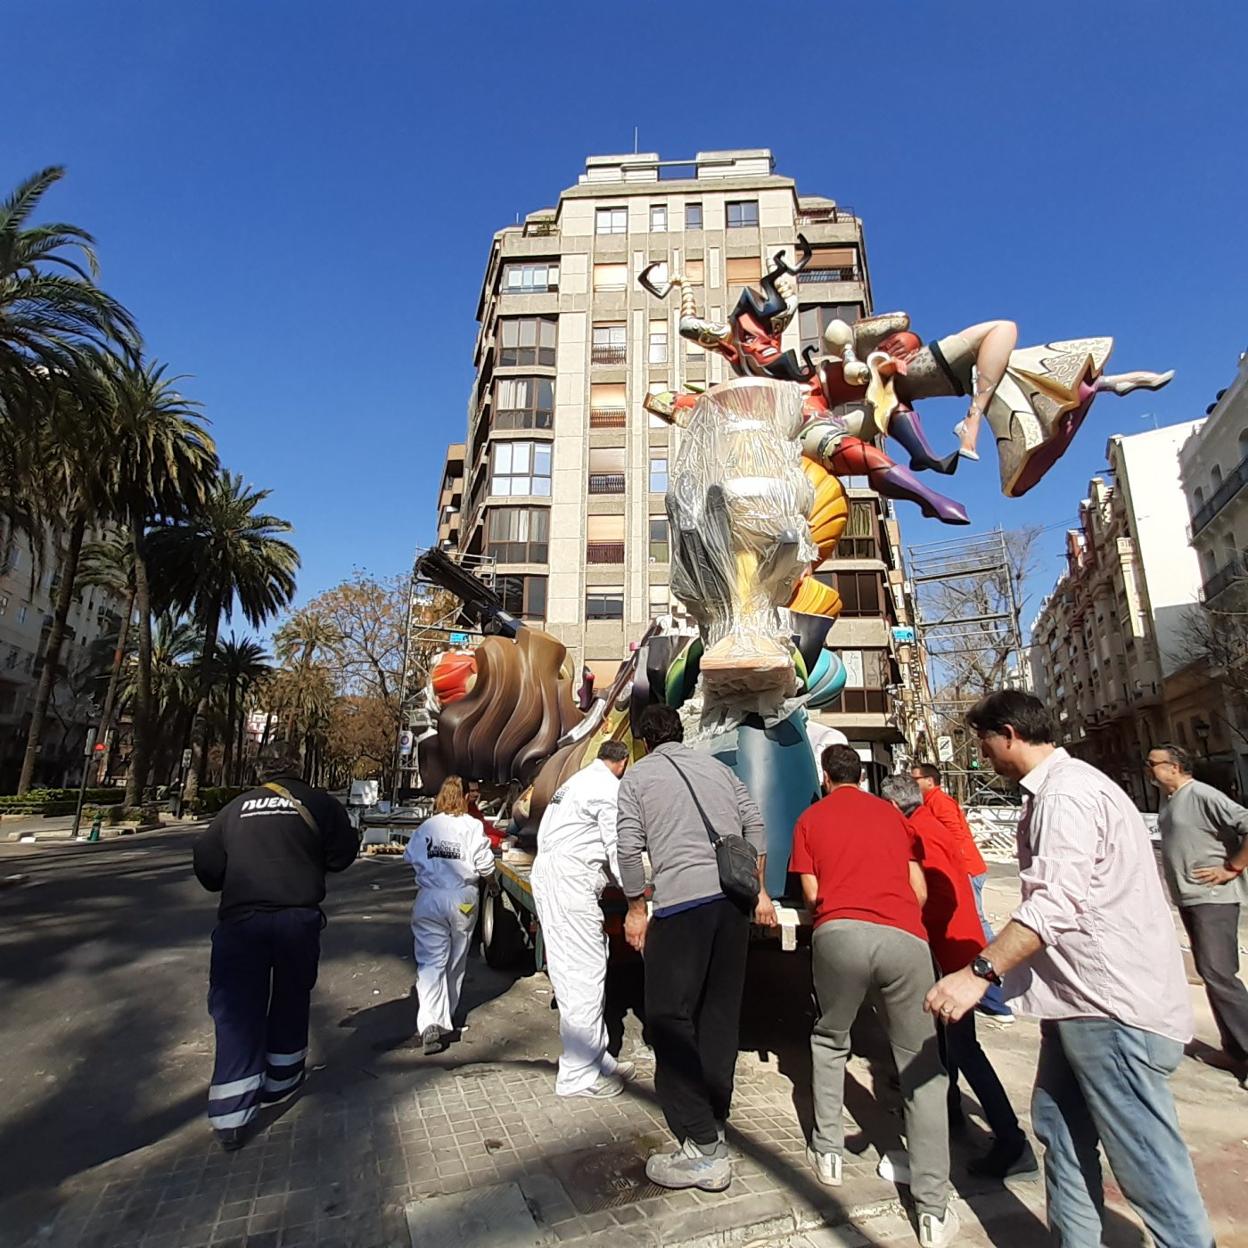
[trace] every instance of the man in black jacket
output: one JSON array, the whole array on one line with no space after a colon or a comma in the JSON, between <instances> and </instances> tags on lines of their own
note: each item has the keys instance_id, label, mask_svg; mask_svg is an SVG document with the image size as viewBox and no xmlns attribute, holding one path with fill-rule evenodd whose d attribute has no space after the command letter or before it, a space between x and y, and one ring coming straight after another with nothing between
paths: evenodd
<instances>
[{"instance_id":1,"label":"man in black jacket","mask_svg":"<svg viewBox=\"0 0 1248 1248\"><path fill-rule=\"evenodd\" d=\"M317 979L326 871L344 871L358 854L359 838L339 801L296 778L300 766L291 752L278 749L263 768L265 784L235 799L220 811L194 845L194 872L205 889L222 894L212 941L208 1010L215 1023L216 1056L209 1096L209 1120L223 1148L231 1152L245 1143L246 1129L262 1103L273 1103L293 1093L303 1081L307 1048L311 991Z\"/></svg>"}]
</instances>

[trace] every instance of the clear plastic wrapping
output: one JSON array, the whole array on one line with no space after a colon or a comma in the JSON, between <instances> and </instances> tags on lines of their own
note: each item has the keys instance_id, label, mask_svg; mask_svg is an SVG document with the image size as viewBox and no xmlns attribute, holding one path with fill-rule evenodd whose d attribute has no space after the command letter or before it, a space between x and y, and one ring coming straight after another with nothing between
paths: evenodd
<instances>
[{"instance_id":1,"label":"clear plastic wrapping","mask_svg":"<svg viewBox=\"0 0 1248 1248\"><path fill-rule=\"evenodd\" d=\"M790 601L796 582L818 554L807 519L815 493L800 464L801 390L796 384L760 378L742 378L718 385L699 398L684 432L666 499L672 535L672 589L699 625L706 648L700 664L709 711L770 713L795 692L790 640L778 610Z\"/></svg>"}]
</instances>

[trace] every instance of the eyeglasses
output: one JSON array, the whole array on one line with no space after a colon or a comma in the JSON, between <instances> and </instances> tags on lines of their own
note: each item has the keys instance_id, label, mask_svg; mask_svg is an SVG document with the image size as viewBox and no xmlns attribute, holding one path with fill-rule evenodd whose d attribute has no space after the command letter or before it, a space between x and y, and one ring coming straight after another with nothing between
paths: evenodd
<instances>
[{"instance_id":1,"label":"eyeglasses","mask_svg":"<svg viewBox=\"0 0 1248 1248\"><path fill-rule=\"evenodd\" d=\"M1172 764L1172 760L1168 759L1154 760L1147 758L1143 760L1143 765L1147 768L1151 770L1163 765Z\"/></svg>"}]
</instances>

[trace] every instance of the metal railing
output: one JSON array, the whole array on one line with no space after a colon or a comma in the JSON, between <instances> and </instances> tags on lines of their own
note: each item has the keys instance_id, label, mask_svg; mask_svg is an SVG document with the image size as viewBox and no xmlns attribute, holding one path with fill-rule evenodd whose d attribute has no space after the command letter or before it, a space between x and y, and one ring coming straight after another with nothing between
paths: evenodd
<instances>
[{"instance_id":1,"label":"metal railing","mask_svg":"<svg viewBox=\"0 0 1248 1248\"><path fill-rule=\"evenodd\" d=\"M627 421L627 410L622 408L590 408L590 429L612 429L625 428Z\"/></svg>"},{"instance_id":2,"label":"metal railing","mask_svg":"<svg viewBox=\"0 0 1248 1248\"><path fill-rule=\"evenodd\" d=\"M1244 457L1223 481L1217 490L1192 517L1191 532L1193 537L1206 527L1210 522L1239 492L1248 482L1248 457Z\"/></svg>"},{"instance_id":3,"label":"metal railing","mask_svg":"<svg viewBox=\"0 0 1248 1248\"><path fill-rule=\"evenodd\" d=\"M1232 585L1248 577L1248 565L1243 558L1234 558L1213 574L1203 585L1203 597L1206 604L1210 603Z\"/></svg>"},{"instance_id":4,"label":"metal railing","mask_svg":"<svg viewBox=\"0 0 1248 1248\"><path fill-rule=\"evenodd\" d=\"M837 223L843 221L853 222L857 215L854 209L847 205L837 205L829 208L810 211L797 215L796 220L797 225L815 225L825 223Z\"/></svg>"},{"instance_id":5,"label":"metal railing","mask_svg":"<svg viewBox=\"0 0 1248 1248\"><path fill-rule=\"evenodd\" d=\"M803 270L797 274L798 285L840 282L858 282L860 278L858 270L852 266L832 267L810 268Z\"/></svg>"},{"instance_id":6,"label":"metal railing","mask_svg":"<svg viewBox=\"0 0 1248 1248\"><path fill-rule=\"evenodd\" d=\"M590 472L588 479L588 494L613 494L625 492L626 480L625 473L594 473Z\"/></svg>"},{"instance_id":7,"label":"metal railing","mask_svg":"<svg viewBox=\"0 0 1248 1248\"><path fill-rule=\"evenodd\" d=\"M622 364L626 362L626 346L596 344L591 346L591 362L597 364Z\"/></svg>"},{"instance_id":8,"label":"metal railing","mask_svg":"<svg viewBox=\"0 0 1248 1248\"><path fill-rule=\"evenodd\" d=\"M624 564L625 546L623 541L588 541L586 549L586 563L591 564Z\"/></svg>"}]
</instances>

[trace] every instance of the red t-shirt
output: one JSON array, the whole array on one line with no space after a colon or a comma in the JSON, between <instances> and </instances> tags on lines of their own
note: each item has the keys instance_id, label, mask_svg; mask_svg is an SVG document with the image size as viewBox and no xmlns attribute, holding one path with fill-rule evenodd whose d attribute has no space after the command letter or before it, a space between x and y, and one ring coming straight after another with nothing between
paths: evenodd
<instances>
[{"instance_id":1,"label":"red t-shirt","mask_svg":"<svg viewBox=\"0 0 1248 1248\"><path fill-rule=\"evenodd\" d=\"M909 824L892 804L849 785L837 788L807 810L797 822L789 871L815 876L819 885L812 919L815 928L832 919L857 920L891 926L926 940L919 904L909 882L909 863L920 860L921 850Z\"/></svg>"},{"instance_id":2,"label":"red t-shirt","mask_svg":"<svg viewBox=\"0 0 1248 1248\"><path fill-rule=\"evenodd\" d=\"M921 843L923 868L929 895L921 913L931 948L943 972L950 973L968 966L982 951L985 945L970 878L963 865L955 839L927 805L920 805L909 817L910 827Z\"/></svg>"}]
</instances>

